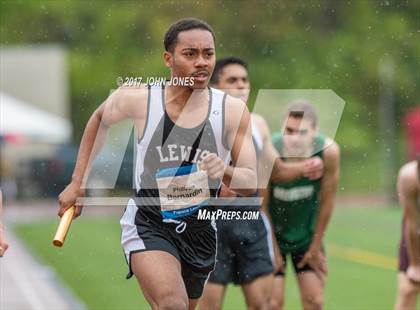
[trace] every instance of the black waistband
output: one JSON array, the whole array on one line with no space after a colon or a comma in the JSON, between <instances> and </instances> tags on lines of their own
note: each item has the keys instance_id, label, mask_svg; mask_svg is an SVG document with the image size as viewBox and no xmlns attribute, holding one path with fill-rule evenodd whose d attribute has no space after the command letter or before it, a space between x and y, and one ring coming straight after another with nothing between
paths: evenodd
<instances>
[{"instance_id":1,"label":"black waistband","mask_svg":"<svg viewBox=\"0 0 420 310\"><path fill-rule=\"evenodd\" d=\"M201 220L197 219L198 210L193 214L189 215L185 217L180 217L180 218L164 220L160 212L160 205L155 205L153 206L149 205L145 206L140 204L136 204L143 220L150 221L155 225L160 227L171 228L169 229L175 228L184 221L187 224L186 229L193 230L200 230L207 227L211 226L211 220Z\"/></svg>"}]
</instances>

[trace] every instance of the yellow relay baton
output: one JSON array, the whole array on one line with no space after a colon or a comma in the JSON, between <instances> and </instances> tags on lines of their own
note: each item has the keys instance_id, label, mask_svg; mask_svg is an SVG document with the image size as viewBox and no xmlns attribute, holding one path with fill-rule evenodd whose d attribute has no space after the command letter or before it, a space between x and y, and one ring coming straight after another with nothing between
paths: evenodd
<instances>
[{"instance_id":1,"label":"yellow relay baton","mask_svg":"<svg viewBox=\"0 0 420 310\"><path fill-rule=\"evenodd\" d=\"M73 218L76 208L77 207L73 206L72 207L66 210L61 218L60 222L57 229L53 242L53 245L57 247L62 247L63 245L68 232L73 219Z\"/></svg>"}]
</instances>

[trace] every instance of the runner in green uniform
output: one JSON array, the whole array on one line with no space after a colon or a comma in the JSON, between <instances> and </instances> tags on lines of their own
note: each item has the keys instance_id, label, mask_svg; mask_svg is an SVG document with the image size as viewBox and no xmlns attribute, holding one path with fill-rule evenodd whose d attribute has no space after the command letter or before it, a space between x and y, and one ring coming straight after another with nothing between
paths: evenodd
<instances>
[{"instance_id":1,"label":"runner in green uniform","mask_svg":"<svg viewBox=\"0 0 420 310\"><path fill-rule=\"evenodd\" d=\"M288 116L284 123L284 129L283 134L277 133L273 135L273 144L283 159L290 162L303 160L317 155L323 159L325 169L323 178L316 180L310 180L304 177L287 183L271 183L269 194L269 202L265 207L270 215L273 228L273 245L277 263L280 267L275 276L271 301L272 309L282 309L284 301L284 284L286 257L290 255L294 266L300 290L303 309L323 309L323 295L327 266L322 244L323 237L332 212L339 176L339 146L330 139L318 134L316 113L311 103L300 101L289 105Z\"/></svg>"},{"instance_id":2,"label":"runner in green uniform","mask_svg":"<svg viewBox=\"0 0 420 310\"><path fill-rule=\"evenodd\" d=\"M282 253L297 252L304 252L309 246L312 240L316 222L316 214L318 210L318 197L320 190L321 179L315 180L310 180L306 178L301 178L284 184L276 183L272 183L271 188L271 196L269 209L276 231L276 235L279 246ZM273 139L274 145L281 155L282 154L283 144L283 137L276 133ZM325 138L319 135L314 138L314 143L322 147L325 142ZM323 150L313 155L323 157Z\"/></svg>"}]
</instances>

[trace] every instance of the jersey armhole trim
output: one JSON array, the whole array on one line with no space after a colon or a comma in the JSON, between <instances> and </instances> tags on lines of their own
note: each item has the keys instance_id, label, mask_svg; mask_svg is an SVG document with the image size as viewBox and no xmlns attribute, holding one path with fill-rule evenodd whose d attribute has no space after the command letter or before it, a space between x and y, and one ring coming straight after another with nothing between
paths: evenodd
<instances>
[{"instance_id":1,"label":"jersey armhole trim","mask_svg":"<svg viewBox=\"0 0 420 310\"><path fill-rule=\"evenodd\" d=\"M319 147L319 151L314 154L313 156L318 156L322 159L324 159L324 151L326 147L327 140L326 137L321 134L317 134L319 135L316 135L314 139L315 139L315 148Z\"/></svg>"},{"instance_id":2,"label":"jersey armhole trim","mask_svg":"<svg viewBox=\"0 0 420 310\"><path fill-rule=\"evenodd\" d=\"M147 128L149 120L150 109L151 93L151 87L152 86L148 85L148 91L147 108L146 118L142 134L137 140L137 144L139 144L142 140L145 135Z\"/></svg>"},{"instance_id":3,"label":"jersey armhole trim","mask_svg":"<svg viewBox=\"0 0 420 310\"><path fill-rule=\"evenodd\" d=\"M166 104L165 99L166 101L165 94L165 86L164 82L161 86L161 104L163 111L163 115L165 115L166 111Z\"/></svg>"},{"instance_id":4,"label":"jersey armhole trim","mask_svg":"<svg viewBox=\"0 0 420 310\"><path fill-rule=\"evenodd\" d=\"M211 88L207 86L209 94L208 107L208 111L205 119L202 124L203 124L203 129L210 121L210 116L212 112L213 102L213 93Z\"/></svg>"},{"instance_id":5,"label":"jersey armhole trim","mask_svg":"<svg viewBox=\"0 0 420 310\"><path fill-rule=\"evenodd\" d=\"M276 150L279 154L279 158L283 160L284 160L283 153L283 137L280 133L276 132L272 134L272 137L271 142Z\"/></svg>"},{"instance_id":6,"label":"jersey armhole trim","mask_svg":"<svg viewBox=\"0 0 420 310\"><path fill-rule=\"evenodd\" d=\"M225 118L226 110L226 102L227 94L225 93L222 100L222 137L222 143L223 147L227 150L229 150L228 144L226 140L226 128L225 130L226 124L225 126L226 120L226 116Z\"/></svg>"}]
</instances>

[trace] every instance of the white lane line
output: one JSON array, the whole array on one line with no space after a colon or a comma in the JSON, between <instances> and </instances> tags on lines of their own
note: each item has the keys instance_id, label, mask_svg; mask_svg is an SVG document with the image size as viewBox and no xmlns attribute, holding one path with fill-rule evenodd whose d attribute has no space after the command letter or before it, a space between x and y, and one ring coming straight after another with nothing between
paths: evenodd
<instances>
[{"instance_id":1,"label":"white lane line","mask_svg":"<svg viewBox=\"0 0 420 310\"><path fill-rule=\"evenodd\" d=\"M25 299L32 309L46 309L45 305L37 293L36 278L33 278L26 268L27 264L24 259L23 248L19 241L15 238L13 233L10 230L5 233L11 245L11 246L2 259L1 267L8 277L13 281L20 292L22 297ZM7 289L12 289L12 285L3 283L4 284L3 293L7 293Z\"/></svg>"}]
</instances>

